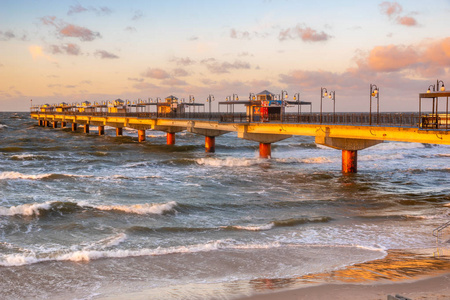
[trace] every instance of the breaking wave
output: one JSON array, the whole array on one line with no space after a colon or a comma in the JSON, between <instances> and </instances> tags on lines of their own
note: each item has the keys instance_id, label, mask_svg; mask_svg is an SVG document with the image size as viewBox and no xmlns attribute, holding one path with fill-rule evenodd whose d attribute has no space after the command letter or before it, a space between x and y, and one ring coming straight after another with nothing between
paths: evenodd
<instances>
[{"instance_id":1,"label":"breaking wave","mask_svg":"<svg viewBox=\"0 0 450 300\"><path fill-rule=\"evenodd\" d=\"M108 211L118 211L127 213L140 214L162 214L166 212L172 211L177 204L174 200L170 202L161 204L151 204L147 203L143 204L125 205L107 205L95 206L94 208L99 210Z\"/></svg>"},{"instance_id":2,"label":"breaking wave","mask_svg":"<svg viewBox=\"0 0 450 300\"><path fill-rule=\"evenodd\" d=\"M256 165L260 163L261 162L256 159L240 158L228 157L224 159L214 158L200 158L196 160L196 163L200 165L210 166L217 167L239 167Z\"/></svg>"}]
</instances>

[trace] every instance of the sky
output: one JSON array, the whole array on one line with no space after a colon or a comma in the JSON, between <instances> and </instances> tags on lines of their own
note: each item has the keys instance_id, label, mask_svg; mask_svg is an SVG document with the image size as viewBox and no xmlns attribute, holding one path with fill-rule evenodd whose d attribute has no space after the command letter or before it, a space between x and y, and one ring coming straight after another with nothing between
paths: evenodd
<instances>
[{"instance_id":1,"label":"sky","mask_svg":"<svg viewBox=\"0 0 450 300\"><path fill-rule=\"evenodd\" d=\"M0 0L0 111L28 111L32 100L33 105L49 103L113 100L119 98L133 101L172 95L187 99L192 94L198 103L205 103L208 95L214 95L213 109L228 96L236 94L244 101L250 94L268 90L278 95L287 90L290 101L299 92L301 101L312 101L313 111L319 111L321 86L335 92L336 112L369 111L370 84L375 84L380 92L380 111L418 111L418 94L424 92L439 79L450 85L450 0L364 1L238 0L143 1ZM323 112L332 111L333 102L326 97L323 101Z\"/></svg>"}]
</instances>

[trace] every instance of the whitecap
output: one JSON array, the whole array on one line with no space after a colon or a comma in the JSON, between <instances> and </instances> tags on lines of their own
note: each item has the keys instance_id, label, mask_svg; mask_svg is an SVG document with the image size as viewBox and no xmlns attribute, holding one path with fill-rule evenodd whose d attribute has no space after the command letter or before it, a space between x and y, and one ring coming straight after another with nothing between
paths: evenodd
<instances>
[{"instance_id":1,"label":"whitecap","mask_svg":"<svg viewBox=\"0 0 450 300\"><path fill-rule=\"evenodd\" d=\"M99 210L110 211L114 210L128 213L141 214L162 214L166 212L171 211L178 204L174 201L160 204L148 203L143 204L125 205L105 205L95 206L94 208Z\"/></svg>"}]
</instances>

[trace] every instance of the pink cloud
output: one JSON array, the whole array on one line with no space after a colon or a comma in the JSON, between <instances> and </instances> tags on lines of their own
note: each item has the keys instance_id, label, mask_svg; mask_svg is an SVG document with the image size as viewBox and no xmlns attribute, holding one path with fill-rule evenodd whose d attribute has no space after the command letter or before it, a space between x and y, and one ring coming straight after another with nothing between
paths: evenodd
<instances>
[{"instance_id":1,"label":"pink cloud","mask_svg":"<svg viewBox=\"0 0 450 300\"><path fill-rule=\"evenodd\" d=\"M282 41L290 39L300 39L306 42L316 42L325 41L331 38L331 36L324 32L317 32L317 30L311 28L306 26L297 25L296 27L290 28L280 31L278 39Z\"/></svg>"},{"instance_id":2,"label":"pink cloud","mask_svg":"<svg viewBox=\"0 0 450 300\"><path fill-rule=\"evenodd\" d=\"M80 49L78 45L70 43L60 46L54 45L50 45L52 54L65 54L77 56L82 54Z\"/></svg>"},{"instance_id":3,"label":"pink cloud","mask_svg":"<svg viewBox=\"0 0 450 300\"><path fill-rule=\"evenodd\" d=\"M419 60L419 55L413 47L405 47L393 45L386 46L377 46L371 50L367 59L367 63L371 69L376 71L387 72L394 71L408 67L418 62Z\"/></svg>"},{"instance_id":4,"label":"pink cloud","mask_svg":"<svg viewBox=\"0 0 450 300\"><path fill-rule=\"evenodd\" d=\"M62 20L58 19L54 16L48 16L41 18L41 21L44 25L53 26L58 30L59 34L63 37L74 37L79 38L83 41L92 41L97 38L101 37L100 33L91 30L84 27L79 26L67 23Z\"/></svg>"},{"instance_id":5,"label":"pink cloud","mask_svg":"<svg viewBox=\"0 0 450 300\"><path fill-rule=\"evenodd\" d=\"M417 20L411 17L405 16L403 17L399 17L397 20L398 23L402 25L409 26L417 26Z\"/></svg>"},{"instance_id":6,"label":"pink cloud","mask_svg":"<svg viewBox=\"0 0 450 300\"><path fill-rule=\"evenodd\" d=\"M59 33L63 36L72 37L76 37L83 41L92 41L97 38L102 36L97 32L94 32L84 27L77 26L72 24L68 24L63 28L59 30Z\"/></svg>"},{"instance_id":7,"label":"pink cloud","mask_svg":"<svg viewBox=\"0 0 450 300\"><path fill-rule=\"evenodd\" d=\"M163 79L170 78L170 74L165 71L161 69L155 68L148 68L147 71L143 72L141 75L141 76L146 77L157 79Z\"/></svg>"},{"instance_id":8,"label":"pink cloud","mask_svg":"<svg viewBox=\"0 0 450 300\"><path fill-rule=\"evenodd\" d=\"M381 12L391 18L393 16L398 14L402 12L402 6L396 2L382 2L379 6Z\"/></svg>"}]
</instances>

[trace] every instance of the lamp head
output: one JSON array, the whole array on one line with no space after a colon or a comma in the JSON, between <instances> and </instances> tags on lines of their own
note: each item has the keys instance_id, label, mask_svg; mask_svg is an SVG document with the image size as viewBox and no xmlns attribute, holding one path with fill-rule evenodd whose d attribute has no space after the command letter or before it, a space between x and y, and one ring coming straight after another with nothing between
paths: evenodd
<instances>
[{"instance_id":1,"label":"lamp head","mask_svg":"<svg viewBox=\"0 0 450 300\"><path fill-rule=\"evenodd\" d=\"M442 85L443 86L439 89L442 91L445 91L445 87L443 82Z\"/></svg>"}]
</instances>

